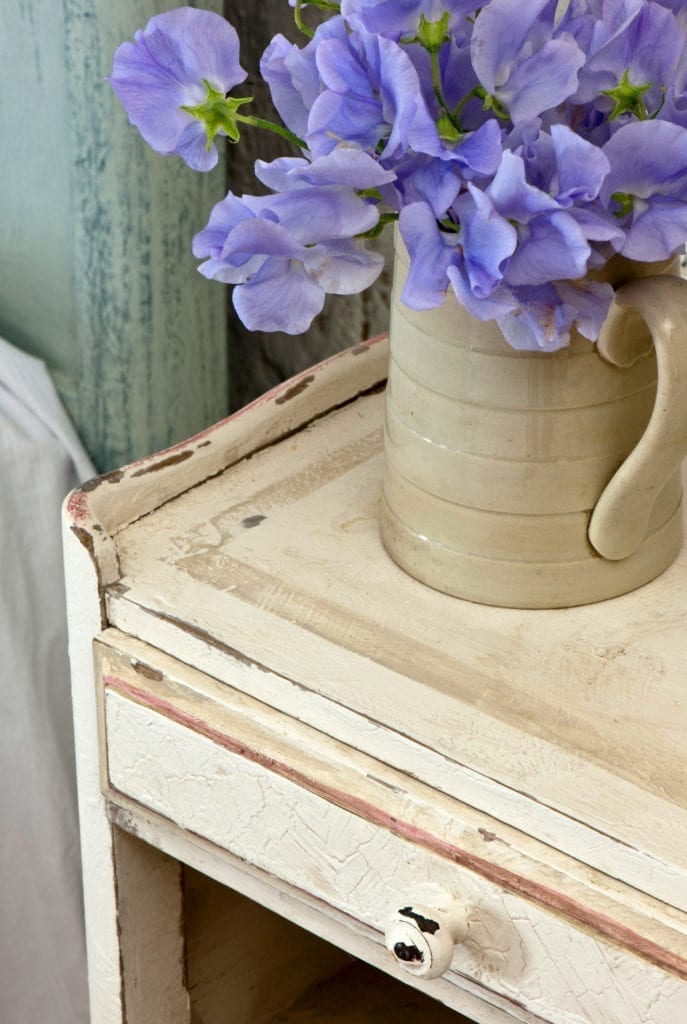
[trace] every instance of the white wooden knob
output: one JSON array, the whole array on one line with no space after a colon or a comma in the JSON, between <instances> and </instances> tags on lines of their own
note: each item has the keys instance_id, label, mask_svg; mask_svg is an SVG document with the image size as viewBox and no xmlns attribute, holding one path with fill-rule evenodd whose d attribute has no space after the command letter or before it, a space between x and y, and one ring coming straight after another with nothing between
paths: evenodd
<instances>
[{"instance_id":1,"label":"white wooden knob","mask_svg":"<svg viewBox=\"0 0 687 1024\"><path fill-rule=\"evenodd\" d=\"M404 904L391 916L385 934L386 946L400 967L415 976L431 979L442 975L450 968L456 944L465 938L467 931L467 913L462 904L455 902L441 911L422 904L412 903Z\"/></svg>"}]
</instances>

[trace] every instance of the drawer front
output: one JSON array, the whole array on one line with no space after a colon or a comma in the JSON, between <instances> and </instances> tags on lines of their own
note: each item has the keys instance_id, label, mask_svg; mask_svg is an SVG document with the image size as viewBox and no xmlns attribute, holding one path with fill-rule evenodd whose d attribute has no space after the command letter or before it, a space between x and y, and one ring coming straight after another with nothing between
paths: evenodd
<instances>
[{"instance_id":1,"label":"drawer front","mask_svg":"<svg viewBox=\"0 0 687 1024\"><path fill-rule=\"evenodd\" d=\"M332 743L332 757L328 764L321 757L322 736L313 734L316 756L307 748L302 726L295 737L289 734L289 719L256 704L263 721L257 724L249 700L209 680L181 667L175 680L164 670L106 651L99 656L102 674L109 796L116 802L118 792L263 870L359 920L383 934L391 913L410 901L431 906L451 895L461 900L468 909L467 935L457 946L447 978L462 975L552 1024L683 1024L687 1018L687 982L561 913L498 883L498 871L484 873L464 866L456 848L442 836L432 836L418 824L401 788L388 782L389 770L350 751L350 771L340 745Z\"/></svg>"}]
</instances>

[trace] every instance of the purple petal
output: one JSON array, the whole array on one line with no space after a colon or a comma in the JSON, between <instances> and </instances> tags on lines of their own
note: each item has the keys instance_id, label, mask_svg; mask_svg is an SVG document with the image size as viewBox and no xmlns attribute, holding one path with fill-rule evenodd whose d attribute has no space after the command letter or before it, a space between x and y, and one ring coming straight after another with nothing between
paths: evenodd
<instances>
[{"instance_id":1,"label":"purple petal","mask_svg":"<svg viewBox=\"0 0 687 1024\"><path fill-rule=\"evenodd\" d=\"M687 129L664 121L656 120L629 123L619 128L605 145L603 150L611 165L611 169L604 183L601 194L602 200L607 203L612 193L619 191L646 198L657 192L675 197L684 195L687 184Z\"/></svg>"},{"instance_id":2,"label":"purple petal","mask_svg":"<svg viewBox=\"0 0 687 1024\"><path fill-rule=\"evenodd\" d=\"M503 278L503 265L513 254L518 238L515 228L499 214L486 194L469 184L469 194L462 195L455 206L460 221L461 229L458 240L463 256L465 269L472 293L481 299L489 297Z\"/></svg>"},{"instance_id":3,"label":"purple petal","mask_svg":"<svg viewBox=\"0 0 687 1024\"><path fill-rule=\"evenodd\" d=\"M492 320L502 316L516 307L516 302L511 291L503 285L498 285L487 297L479 297L474 294L468 282L464 265L459 261L458 265L451 265L447 271L450 282L457 299L471 315L482 321Z\"/></svg>"},{"instance_id":4,"label":"purple petal","mask_svg":"<svg viewBox=\"0 0 687 1024\"><path fill-rule=\"evenodd\" d=\"M400 213L399 228L410 257L410 269L402 295L402 302L410 308L418 310L433 308L443 304L448 285L447 270L455 255L456 236L449 236L439 231L432 209L427 203L417 202L405 207Z\"/></svg>"},{"instance_id":5,"label":"purple petal","mask_svg":"<svg viewBox=\"0 0 687 1024\"><path fill-rule=\"evenodd\" d=\"M589 203L598 196L604 181L610 170L610 162L603 151L574 132L566 126L555 124L550 128L555 150L558 176L557 199L562 206L569 206L575 203Z\"/></svg>"},{"instance_id":6,"label":"purple petal","mask_svg":"<svg viewBox=\"0 0 687 1024\"><path fill-rule=\"evenodd\" d=\"M176 153L183 158L190 168L203 172L209 172L218 162L218 154L216 146L212 144L208 150L206 133L203 125L195 118L191 123L187 124L180 136L176 145Z\"/></svg>"},{"instance_id":7,"label":"purple petal","mask_svg":"<svg viewBox=\"0 0 687 1024\"><path fill-rule=\"evenodd\" d=\"M576 91L578 79L578 73L585 61L584 53L573 43L562 40L550 40L537 52L526 59L515 68L504 86L497 90L497 94L509 109L510 115L514 123L536 117L544 111L552 109Z\"/></svg>"},{"instance_id":8,"label":"purple petal","mask_svg":"<svg viewBox=\"0 0 687 1024\"><path fill-rule=\"evenodd\" d=\"M188 7L181 7L151 18L140 37L152 60L181 84L196 84L205 79L219 92L225 93L247 78L247 73L239 66L239 38L234 28L220 15L210 11Z\"/></svg>"},{"instance_id":9,"label":"purple petal","mask_svg":"<svg viewBox=\"0 0 687 1024\"><path fill-rule=\"evenodd\" d=\"M235 287L233 295L233 304L242 322L250 331L283 331L289 334L300 334L307 330L315 316L321 312L325 298L325 290L310 277L302 263L268 260L258 274L250 282Z\"/></svg>"},{"instance_id":10,"label":"purple petal","mask_svg":"<svg viewBox=\"0 0 687 1024\"><path fill-rule=\"evenodd\" d=\"M443 217L456 198L461 186L460 179L451 165L438 158L434 158L423 155L408 154L396 167L398 178L398 188L402 195L404 207L417 202L429 203L436 217Z\"/></svg>"},{"instance_id":11,"label":"purple petal","mask_svg":"<svg viewBox=\"0 0 687 1024\"><path fill-rule=\"evenodd\" d=\"M535 218L530 224L528 236L522 238L508 266L505 279L511 286L526 285L542 285L558 279L574 279L585 275L591 250L580 228L575 221L563 211Z\"/></svg>"},{"instance_id":12,"label":"purple petal","mask_svg":"<svg viewBox=\"0 0 687 1024\"><path fill-rule=\"evenodd\" d=\"M317 247L323 254L323 258L317 267L311 267L311 275L324 289L328 294L356 294L366 289L376 280L384 266L384 259L381 255L366 250L351 240L337 240L332 242L327 242Z\"/></svg>"},{"instance_id":13,"label":"purple petal","mask_svg":"<svg viewBox=\"0 0 687 1024\"><path fill-rule=\"evenodd\" d=\"M379 214L377 208L361 199L351 187L333 186L314 186L307 189L298 189L272 196L261 197L260 205L262 217L271 210L280 223L302 244L307 245L315 242L337 238L349 238L369 231L378 224Z\"/></svg>"},{"instance_id":14,"label":"purple petal","mask_svg":"<svg viewBox=\"0 0 687 1024\"><path fill-rule=\"evenodd\" d=\"M254 218L255 214L249 209L245 203L230 191L225 198L213 207L207 226L201 231L196 234L193 240L193 254L198 258L220 254L228 235L233 228L243 220Z\"/></svg>"},{"instance_id":15,"label":"purple petal","mask_svg":"<svg viewBox=\"0 0 687 1024\"><path fill-rule=\"evenodd\" d=\"M301 158L279 158L269 163L259 160L255 164L256 177L269 187L279 191L287 191L312 185L345 185L362 190L373 188L395 181L395 173L384 169L375 159L356 146L340 144L329 153L318 157L311 162Z\"/></svg>"},{"instance_id":16,"label":"purple petal","mask_svg":"<svg viewBox=\"0 0 687 1024\"><path fill-rule=\"evenodd\" d=\"M502 155L501 163L494 179L487 189L487 194L503 217L525 224L534 216L543 212L557 209L559 204L546 193L529 184L526 179L523 159L507 150Z\"/></svg>"},{"instance_id":17,"label":"purple petal","mask_svg":"<svg viewBox=\"0 0 687 1024\"><path fill-rule=\"evenodd\" d=\"M458 146L454 150L447 149L442 155L442 159L452 160L468 170L479 176L490 176L496 173L501 159L502 149L501 129L496 119L492 118L487 121L477 130L464 136Z\"/></svg>"},{"instance_id":18,"label":"purple petal","mask_svg":"<svg viewBox=\"0 0 687 1024\"><path fill-rule=\"evenodd\" d=\"M235 227L228 236L222 249L222 257L228 261L234 262L234 257L239 256L266 255L286 260L295 259L303 259L308 251L292 237L290 232L281 225L259 217L248 220L244 220Z\"/></svg>"},{"instance_id":19,"label":"purple petal","mask_svg":"<svg viewBox=\"0 0 687 1024\"><path fill-rule=\"evenodd\" d=\"M575 320L577 328L580 334L592 341L596 340L610 308L614 296L613 288L608 284L586 280L581 281L569 282L557 281L554 287L561 300Z\"/></svg>"},{"instance_id":20,"label":"purple petal","mask_svg":"<svg viewBox=\"0 0 687 1024\"><path fill-rule=\"evenodd\" d=\"M665 260L684 246L687 235L687 202L655 196L650 203L644 203L640 200L635 200L635 209L633 221L627 232L626 240L619 251L630 259L646 262L651 262Z\"/></svg>"},{"instance_id":21,"label":"purple petal","mask_svg":"<svg viewBox=\"0 0 687 1024\"><path fill-rule=\"evenodd\" d=\"M493 0L484 6L476 20L471 43L472 60L474 69L487 92L494 93L497 88L505 84L513 66L529 37L534 23L548 4L549 0L497 0Z\"/></svg>"},{"instance_id":22,"label":"purple petal","mask_svg":"<svg viewBox=\"0 0 687 1024\"><path fill-rule=\"evenodd\" d=\"M516 350L523 350L553 352L567 345L570 339L571 317L565 318L561 313L559 297L552 285L535 288L518 290L518 305L517 309L499 318L498 324L507 342Z\"/></svg>"}]
</instances>

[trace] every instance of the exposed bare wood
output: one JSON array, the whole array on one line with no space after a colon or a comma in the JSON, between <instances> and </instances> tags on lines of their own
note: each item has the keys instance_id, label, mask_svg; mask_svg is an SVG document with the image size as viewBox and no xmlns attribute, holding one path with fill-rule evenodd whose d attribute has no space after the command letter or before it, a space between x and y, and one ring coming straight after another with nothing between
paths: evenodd
<instances>
[{"instance_id":1,"label":"exposed bare wood","mask_svg":"<svg viewBox=\"0 0 687 1024\"><path fill-rule=\"evenodd\" d=\"M165 1024L190 1024L190 1000L186 985L183 888L181 864L125 832L114 829L115 877L118 901L118 914L124 1003L126 1024L151 1024L158 1021Z\"/></svg>"},{"instance_id":2,"label":"exposed bare wood","mask_svg":"<svg viewBox=\"0 0 687 1024\"><path fill-rule=\"evenodd\" d=\"M270 1024L274 1016L297 1000L306 991L350 964L350 958L339 949L321 940L289 921L259 906L249 899L193 870L185 869L185 913L188 980L192 1010L191 1024Z\"/></svg>"}]
</instances>

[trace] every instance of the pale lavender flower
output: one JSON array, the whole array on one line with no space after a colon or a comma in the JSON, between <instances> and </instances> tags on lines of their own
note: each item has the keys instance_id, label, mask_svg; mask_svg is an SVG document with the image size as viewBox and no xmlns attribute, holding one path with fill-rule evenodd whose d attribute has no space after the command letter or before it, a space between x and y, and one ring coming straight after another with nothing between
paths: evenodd
<instances>
[{"instance_id":1,"label":"pale lavender flower","mask_svg":"<svg viewBox=\"0 0 687 1024\"><path fill-rule=\"evenodd\" d=\"M313 38L303 49L290 42L281 34L276 35L266 49L260 61L260 72L268 86L275 107L287 127L297 135L303 137L307 134L310 111L322 88L322 84L316 61L317 51L323 40L332 39L346 40L348 34L345 21L340 17L334 17L319 25Z\"/></svg>"},{"instance_id":2,"label":"pale lavender flower","mask_svg":"<svg viewBox=\"0 0 687 1024\"><path fill-rule=\"evenodd\" d=\"M342 14L353 26L397 40L404 36L411 36L417 31L421 16L431 22L439 22L445 13L449 14L448 30L452 33L462 28L468 15L473 14L478 8L485 7L489 0L342 0L341 9Z\"/></svg>"},{"instance_id":3,"label":"pale lavender flower","mask_svg":"<svg viewBox=\"0 0 687 1024\"><path fill-rule=\"evenodd\" d=\"M622 254L631 259L650 262L664 260L677 251L687 239L687 129L659 120L628 123L620 128L604 147L604 153L610 162L611 170L604 183L601 199L614 210L626 234L625 242L616 246Z\"/></svg>"},{"instance_id":4,"label":"pale lavender flower","mask_svg":"<svg viewBox=\"0 0 687 1024\"><path fill-rule=\"evenodd\" d=\"M645 118L661 111L666 93L672 88L679 63L685 53L685 35L674 15L665 7L653 2L638 6L633 2L628 12L626 4L615 4L616 17L609 25L608 10L604 10L595 39L595 49L580 72L579 87L571 101L582 104L591 102L614 119L621 118L618 126L631 117ZM610 28L624 13L625 18L613 32ZM606 40L599 46L605 28L608 33Z\"/></svg>"},{"instance_id":5,"label":"pale lavender flower","mask_svg":"<svg viewBox=\"0 0 687 1024\"><path fill-rule=\"evenodd\" d=\"M477 17L471 43L473 66L483 87L509 114L514 123L532 118L558 105L576 91L579 71L585 62L585 55L572 38L554 38L556 0L493 0Z\"/></svg>"},{"instance_id":6,"label":"pale lavender flower","mask_svg":"<svg viewBox=\"0 0 687 1024\"><path fill-rule=\"evenodd\" d=\"M384 261L379 255L368 252L352 237L374 228L378 218L376 208L360 199L351 188L339 186L313 186L271 196L235 196L231 193L213 209L208 226L194 238L193 254L206 261L198 268L204 276L235 285L233 301L239 317L250 330L283 331L292 334L303 333L321 310L327 293L350 294L367 288L380 273Z\"/></svg>"},{"instance_id":7,"label":"pale lavender flower","mask_svg":"<svg viewBox=\"0 0 687 1024\"><path fill-rule=\"evenodd\" d=\"M182 7L151 18L144 30L136 32L133 42L123 42L114 55L112 74L108 79L133 124L152 148L165 155L178 154L195 170L208 171L217 163L218 155L214 144L208 144L205 126L201 120L183 108L201 105L209 94L206 84L223 96L247 77L239 62L239 41L236 31L224 18L210 11Z\"/></svg>"},{"instance_id":8,"label":"pale lavender flower","mask_svg":"<svg viewBox=\"0 0 687 1024\"><path fill-rule=\"evenodd\" d=\"M420 152L439 154L443 148L436 125L425 104L416 69L402 47L388 38L353 32L344 37L322 39L316 51L316 61L323 88L311 108L306 138L311 149L317 154L331 150L341 140L358 143L362 148L375 152L379 145L381 161L398 161L410 148Z\"/></svg>"},{"instance_id":9,"label":"pale lavender flower","mask_svg":"<svg viewBox=\"0 0 687 1024\"><path fill-rule=\"evenodd\" d=\"M598 336L613 299L613 290L610 285L586 280L563 282L557 281L537 286L514 289L513 296L517 303L516 307L497 319L498 325L509 344L515 349L553 352L569 344L571 332L574 326L582 336L594 341Z\"/></svg>"}]
</instances>

